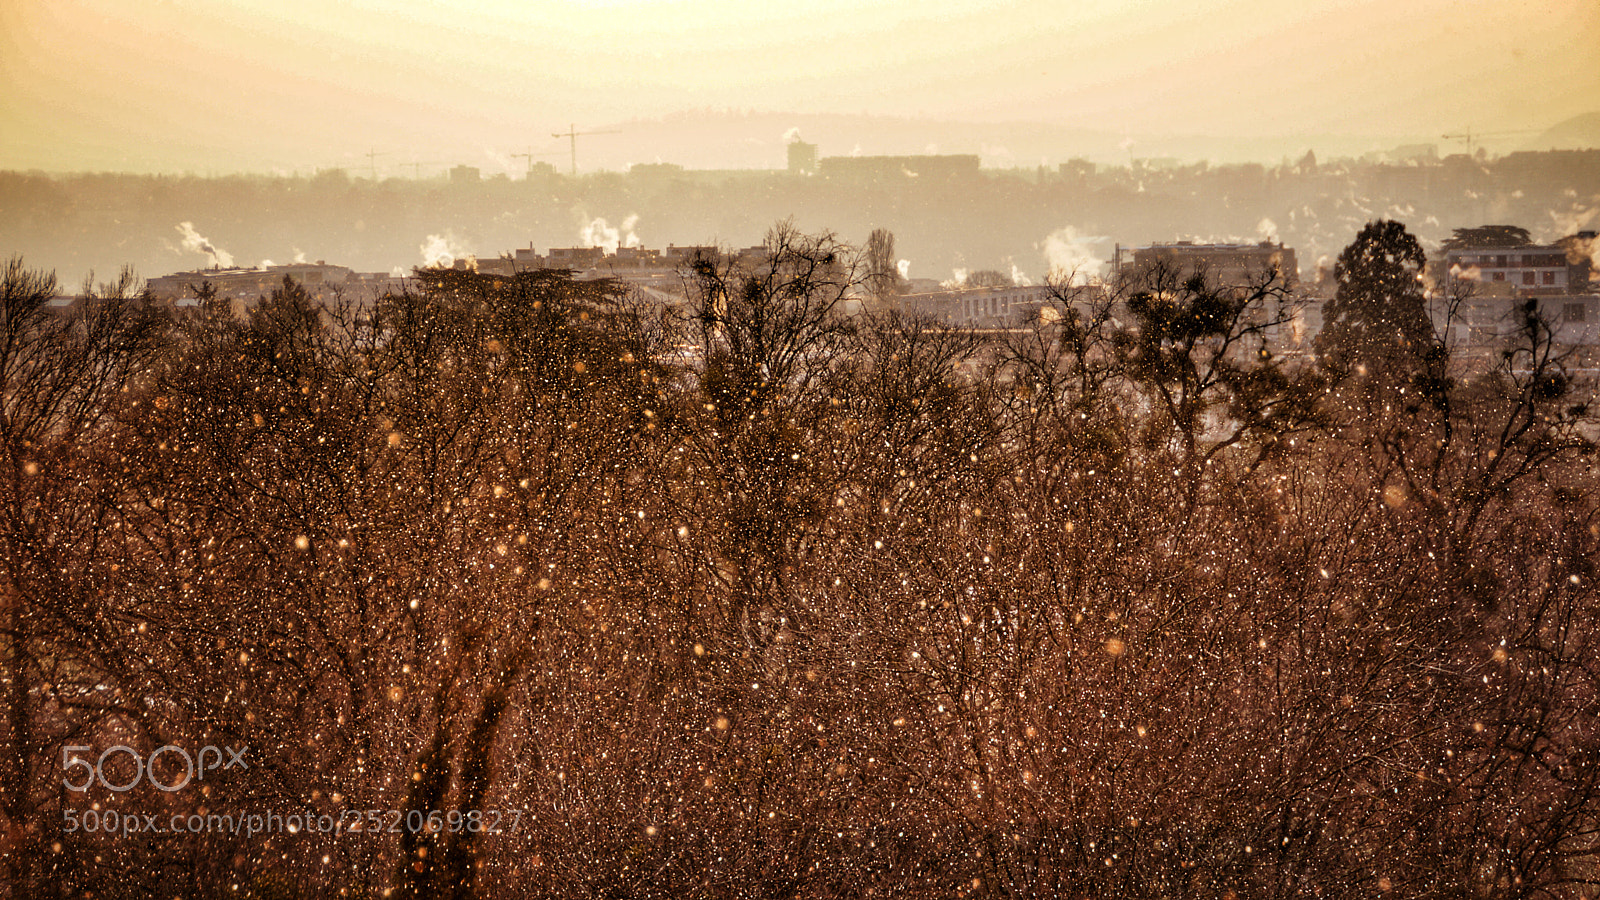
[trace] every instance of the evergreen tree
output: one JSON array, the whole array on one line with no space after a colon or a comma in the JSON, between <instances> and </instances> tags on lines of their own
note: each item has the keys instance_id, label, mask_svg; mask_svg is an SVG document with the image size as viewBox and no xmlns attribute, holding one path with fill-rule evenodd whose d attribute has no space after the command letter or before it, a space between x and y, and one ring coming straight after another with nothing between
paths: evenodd
<instances>
[{"instance_id":1,"label":"evergreen tree","mask_svg":"<svg viewBox=\"0 0 1600 900\"><path fill-rule=\"evenodd\" d=\"M1427 262L1421 245L1402 223L1389 220L1370 222L1341 253L1335 265L1336 295L1325 307L1323 328L1315 343L1323 366L1337 373L1389 370L1398 366L1408 370L1424 359L1434 343L1420 276Z\"/></svg>"},{"instance_id":2,"label":"evergreen tree","mask_svg":"<svg viewBox=\"0 0 1600 900\"><path fill-rule=\"evenodd\" d=\"M1445 251L1460 249L1486 247L1505 248L1529 246L1533 244L1530 232L1524 227L1508 225L1486 225L1470 228L1455 228L1452 237L1444 241L1442 246Z\"/></svg>"}]
</instances>

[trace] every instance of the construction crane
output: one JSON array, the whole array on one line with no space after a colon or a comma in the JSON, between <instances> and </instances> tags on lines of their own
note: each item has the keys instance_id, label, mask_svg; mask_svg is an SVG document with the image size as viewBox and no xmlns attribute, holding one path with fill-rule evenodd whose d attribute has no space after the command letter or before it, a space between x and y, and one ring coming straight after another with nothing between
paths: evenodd
<instances>
[{"instance_id":1,"label":"construction crane","mask_svg":"<svg viewBox=\"0 0 1600 900\"><path fill-rule=\"evenodd\" d=\"M552 135L555 139L565 137L569 139L571 150L571 172L574 177L577 173L576 160L576 137L594 135L620 133L616 131L602 131L576 132L575 125L569 124L569 131L565 133L556 133Z\"/></svg>"},{"instance_id":2,"label":"construction crane","mask_svg":"<svg viewBox=\"0 0 1600 900\"><path fill-rule=\"evenodd\" d=\"M1442 139L1460 141L1466 145L1468 155L1472 155L1475 142L1481 145L1481 139L1487 137L1499 137L1526 134L1537 134L1543 131L1538 129L1527 129L1487 132L1475 132L1469 127L1463 133L1442 135Z\"/></svg>"},{"instance_id":3,"label":"construction crane","mask_svg":"<svg viewBox=\"0 0 1600 900\"><path fill-rule=\"evenodd\" d=\"M386 152L379 152L372 148L365 156L369 159L369 163L371 168L371 176L373 181L377 182L376 167L375 161L378 156L383 156L390 155Z\"/></svg>"}]
</instances>

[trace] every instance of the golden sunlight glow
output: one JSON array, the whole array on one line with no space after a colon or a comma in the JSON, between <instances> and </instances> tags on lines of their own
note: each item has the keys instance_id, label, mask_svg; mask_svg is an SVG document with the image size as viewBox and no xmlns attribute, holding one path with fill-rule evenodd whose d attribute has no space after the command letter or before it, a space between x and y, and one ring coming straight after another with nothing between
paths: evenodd
<instances>
[{"instance_id":1,"label":"golden sunlight glow","mask_svg":"<svg viewBox=\"0 0 1600 900\"><path fill-rule=\"evenodd\" d=\"M1297 5L1274 0L1092 0L1068 5L1038 0L928 0L915 4L828 0L786 6L750 0L347 0L12 0L0 6L0 72L9 87L0 106L0 167L58 166L76 153L84 166L163 157L159 140L213 146L220 158L234 151L317 165L346 160L404 130L436 146L449 134L458 146L521 144L578 122L579 128L700 108L940 117L953 120L1066 122L1107 130L1180 133L1422 133L1473 128L1537 128L1591 110L1600 91L1600 11L1588 0L1477 3L1468 14L1448 0L1319 0Z\"/></svg>"}]
</instances>

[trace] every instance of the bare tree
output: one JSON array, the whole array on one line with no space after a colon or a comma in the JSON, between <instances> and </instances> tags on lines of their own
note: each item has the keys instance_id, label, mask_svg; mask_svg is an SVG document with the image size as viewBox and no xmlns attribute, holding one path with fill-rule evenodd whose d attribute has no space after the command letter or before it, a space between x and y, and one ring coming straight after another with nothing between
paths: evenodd
<instances>
[{"instance_id":1,"label":"bare tree","mask_svg":"<svg viewBox=\"0 0 1600 900\"><path fill-rule=\"evenodd\" d=\"M755 269L718 255L689 267L690 318L638 307L615 285L548 271L505 277L422 269L409 290L365 304L282 286L238 316L211 298L176 319L118 287L64 318L49 310L50 280L15 265L6 277L4 565L6 879L18 895L686 896L1579 897L1600 882L1596 590L1600 521L1584 391L1534 307L1523 310L1523 333L1488 373L1424 366L1380 391L1347 390L1272 352L1269 330L1286 316L1274 276L1236 291L1168 277L1129 286L1055 286L1052 313L998 338L895 314L842 315L858 287L851 248L780 225ZM251 767L190 791L65 789L62 748L115 743L147 755L164 744L250 746ZM58 820L70 806L158 817L275 811L342 818L344 833L68 833Z\"/></svg>"}]
</instances>

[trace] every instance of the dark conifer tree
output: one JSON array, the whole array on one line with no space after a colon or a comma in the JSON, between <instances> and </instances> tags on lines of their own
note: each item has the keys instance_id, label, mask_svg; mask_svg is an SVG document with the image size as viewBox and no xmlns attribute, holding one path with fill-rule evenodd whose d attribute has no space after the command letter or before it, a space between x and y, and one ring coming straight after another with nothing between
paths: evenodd
<instances>
[{"instance_id":1,"label":"dark conifer tree","mask_svg":"<svg viewBox=\"0 0 1600 900\"><path fill-rule=\"evenodd\" d=\"M1420 276L1427 262L1421 244L1399 221L1381 220L1369 223L1341 253L1335 265L1336 295L1324 308L1324 326L1316 344L1323 366L1337 373L1375 374L1380 371L1411 370L1428 355L1435 342Z\"/></svg>"}]
</instances>

